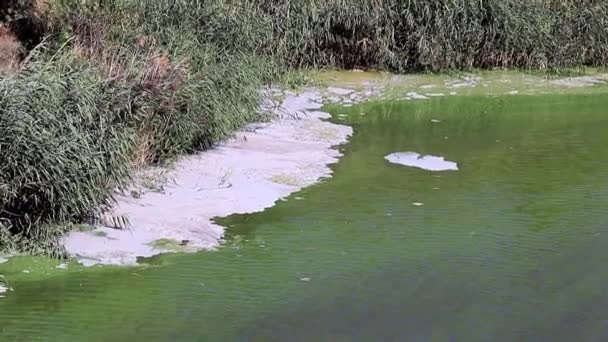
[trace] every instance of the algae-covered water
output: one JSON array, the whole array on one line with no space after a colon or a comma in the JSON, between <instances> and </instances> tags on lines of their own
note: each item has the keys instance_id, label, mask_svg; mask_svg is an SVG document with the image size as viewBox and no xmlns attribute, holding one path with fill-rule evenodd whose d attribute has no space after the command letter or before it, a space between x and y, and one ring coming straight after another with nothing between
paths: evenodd
<instances>
[{"instance_id":1,"label":"algae-covered water","mask_svg":"<svg viewBox=\"0 0 608 342\"><path fill-rule=\"evenodd\" d=\"M421 101L375 102L348 108L330 107L337 120L354 126L352 141L341 147L345 155L334 167L334 177L296 194L263 213L229 217L218 221L228 227L226 245L217 251L186 255L169 255L146 260L148 266L133 268L54 269L46 259L15 259L0 266L13 290L0 300L0 340L5 341L298 341L404 340L413 341L604 341L608 334L608 95L484 96L446 97ZM443 157L458 164L458 171L433 172L389 163L384 157L393 152L413 152Z\"/></svg>"}]
</instances>

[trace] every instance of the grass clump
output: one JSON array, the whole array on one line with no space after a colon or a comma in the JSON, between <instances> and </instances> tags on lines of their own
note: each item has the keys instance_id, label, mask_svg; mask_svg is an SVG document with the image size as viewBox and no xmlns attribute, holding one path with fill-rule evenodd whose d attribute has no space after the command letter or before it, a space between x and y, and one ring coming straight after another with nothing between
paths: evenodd
<instances>
[{"instance_id":1,"label":"grass clump","mask_svg":"<svg viewBox=\"0 0 608 342\"><path fill-rule=\"evenodd\" d=\"M71 60L52 60L31 63L19 73L0 82L0 216L4 223L3 245L18 245L25 241L50 240L69 226L62 223L78 222L93 216L109 204L110 194L114 187L124 185L129 177L129 162L137 136L130 123L132 112L129 99L132 95L131 89L107 82L102 75L86 64ZM15 242L7 242L6 231L10 232Z\"/></svg>"},{"instance_id":2,"label":"grass clump","mask_svg":"<svg viewBox=\"0 0 608 342\"><path fill-rule=\"evenodd\" d=\"M539 69L568 67L578 65L607 65L608 47L608 3L601 0L512 0L490 1L468 0L412 0L406 1L390 0L322 1L266 0L260 1L265 13L273 17L273 32L280 51L285 51L285 62L295 66L319 66L377 68L400 72L427 70L439 70L471 68L512 67Z\"/></svg>"},{"instance_id":3,"label":"grass clump","mask_svg":"<svg viewBox=\"0 0 608 342\"><path fill-rule=\"evenodd\" d=\"M58 237L72 227L72 223L105 220L103 212L112 202L113 190L123 188L130 180L133 170L153 164L162 164L182 154L211 146L248 122L262 118L258 109L261 97L260 89L271 66L256 56L240 50L226 50L221 44L228 33L221 31L207 38L195 36L201 32L193 20L181 20L171 14L168 1L161 14L149 12L134 2L112 3L91 9L86 2L57 1L48 22L49 37L46 43L32 52L19 71L0 80L0 250L17 250L35 253L62 254ZM159 20L138 30L139 21L152 18ZM130 27L117 26L136 12ZM199 13L210 17L218 10L212 8ZM185 7L180 14L189 13Z\"/></svg>"}]
</instances>

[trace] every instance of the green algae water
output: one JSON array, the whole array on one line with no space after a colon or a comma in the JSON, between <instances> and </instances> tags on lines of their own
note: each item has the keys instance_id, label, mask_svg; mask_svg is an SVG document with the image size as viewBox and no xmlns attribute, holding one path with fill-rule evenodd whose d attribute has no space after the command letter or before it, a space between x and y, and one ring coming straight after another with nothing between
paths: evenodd
<instances>
[{"instance_id":1,"label":"green algae water","mask_svg":"<svg viewBox=\"0 0 608 342\"><path fill-rule=\"evenodd\" d=\"M217 221L228 227L225 245L217 251L186 255L168 255L145 260L147 266L136 268L105 268L56 270L43 259L16 259L0 266L13 290L0 300L0 341L353 341L398 340L415 341L602 341L608 339L608 109L608 95L594 95L484 96L447 97L421 101L375 102L349 108L329 107L338 122L352 125L355 133L348 144L340 147L345 156L333 167L335 176L296 194L263 213L231 216ZM459 171L433 172L392 164L383 159L387 154L408 151L439 156L458 163Z\"/></svg>"}]
</instances>

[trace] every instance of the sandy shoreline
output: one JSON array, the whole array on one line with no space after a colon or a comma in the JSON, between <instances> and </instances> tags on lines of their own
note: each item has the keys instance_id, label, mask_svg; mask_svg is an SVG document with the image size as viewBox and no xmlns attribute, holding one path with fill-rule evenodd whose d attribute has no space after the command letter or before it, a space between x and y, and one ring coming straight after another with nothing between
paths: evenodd
<instances>
[{"instance_id":1,"label":"sandy shoreline","mask_svg":"<svg viewBox=\"0 0 608 342\"><path fill-rule=\"evenodd\" d=\"M135 265L138 257L148 257L165 252L178 251L193 251L216 248L221 242L224 228L212 222L212 218L234 214L259 212L273 205L277 201L332 174L328 165L337 161L341 154L334 146L346 142L352 131L350 127L322 121L331 116L319 110L322 106L320 93L312 90L300 94L288 93L276 113L278 117L270 123L254 124L237 133L236 137L210 150L182 158L167 175L171 180L161 192L149 191L136 196L128 194L118 196L116 205L110 215L128 217L131 227L125 230L97 227L94 231L69 233L64 239L66 250L73 257L85 265Z\"/></svg>"}]
</instances>

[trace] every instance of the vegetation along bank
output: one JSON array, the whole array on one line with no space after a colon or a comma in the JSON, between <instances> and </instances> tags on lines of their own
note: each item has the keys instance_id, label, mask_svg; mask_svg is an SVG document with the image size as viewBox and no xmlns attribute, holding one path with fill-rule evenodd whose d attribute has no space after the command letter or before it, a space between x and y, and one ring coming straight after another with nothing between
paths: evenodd
<instances>
[{"instance_id":1,"label":"vegetation along bank","mask_svg":"<svg viewBox=\"0 0 608 342\"><path fill-rule=\"evenodd\" d=\"M488 68L558 69L584 65L598 67L608 66L608 3L600 0L447 0L425 1L340 0L332 1L313 0L153 1L119 0L11 0L0 3L0 252L18 251L59 256L64 252L57 238L80 223L94 222L112 202L114 189L125 187L134 171L150 165L167 163L180 155L211 147L248 123L268 119L269 114L260 110L261 87L277 82L292 85L307 81L296 71L308 68L372 68L400 73Z\"/></svg>"}]
</instances>

